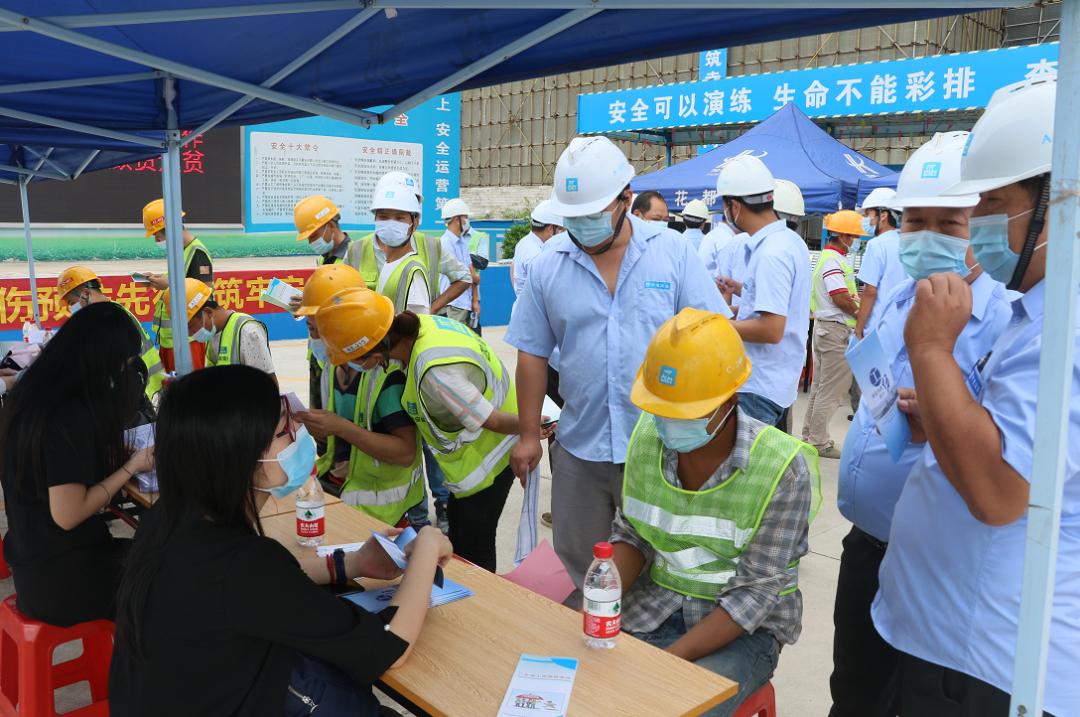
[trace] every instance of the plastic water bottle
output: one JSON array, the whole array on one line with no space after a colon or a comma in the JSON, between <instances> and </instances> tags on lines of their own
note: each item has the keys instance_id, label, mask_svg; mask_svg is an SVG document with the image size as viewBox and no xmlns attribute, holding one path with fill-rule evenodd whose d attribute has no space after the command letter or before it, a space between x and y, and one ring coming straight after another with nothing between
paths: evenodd
<instances>
[{"instance_id":1,"label":"plastic water bottle","mask_svg":"<svg viewBox=\"0 0 1080 717\"><path fill-rule=\"evenodd\" d=\"M618 571L612 559L614 552L613 546L607 542L599 542L593 548L594 559L586 574L583 587L584 599L584 638L587 646L593 648L611 649L615 647L620 628L622 590Z\"/></svg>"},{"instance_id":2,"label":"plastic water bottle","mask_svg":"<svg viewBox=\"0 0 1080 717\"><path fill-rule=\"evenodd\" d=\"M300 545L308 547L315 547L320 545L324 542L325 532L325 496L318 478L313 474L303 486L297 491L296 506L296 524L297 540Z\"/></svg>"}]
</instances>

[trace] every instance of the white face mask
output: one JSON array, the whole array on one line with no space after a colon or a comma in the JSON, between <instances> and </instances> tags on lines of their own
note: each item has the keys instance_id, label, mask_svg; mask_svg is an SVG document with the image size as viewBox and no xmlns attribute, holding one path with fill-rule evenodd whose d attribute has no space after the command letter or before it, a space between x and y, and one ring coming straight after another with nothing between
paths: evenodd
<instances>
[{"instance_id":1,"label":"white face mask","mask_svg":"<svg viewBox=\"0 0 1080 717\"><path fill-rule=\"evenodd\" d=\"M398 247L403 245L408 241L409 237L410 224L394 220L375 220L375 234L384 244L390 247Z\"/></svg>"}]
</instances>

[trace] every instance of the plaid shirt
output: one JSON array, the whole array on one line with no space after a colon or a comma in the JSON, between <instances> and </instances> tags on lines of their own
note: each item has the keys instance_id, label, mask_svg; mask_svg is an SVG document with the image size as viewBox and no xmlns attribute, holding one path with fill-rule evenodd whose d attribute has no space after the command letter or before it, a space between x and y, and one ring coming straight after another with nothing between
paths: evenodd
<instances>
[{"instance_id":1,"label":"plaid shirt","mask_svg":"<svg viewBox=\"0 0 1080 717\"><path fill-rule=\"evenodd\" d=\"M646 568L623 599L622 628L629 632L652 632L677 610L682 609L687 628L691 628L719 605L749 634L763 629L783 644L794 644L801 633L802 597L798 590L782 597L777 596L788 584L787 566L808 552L808 521L811 502L811 475L801 453L792 461L778 485L758 530L741 555L735 575L726 585L715 602L686 596L655 584ZM736 438L731 454L699 489L704 491L728 480L737 469L747 470L752 442L765 425L737 408ZM621 542L634 546L644 555L646 567L652 566L656 552L635 530L619 509L616 513L610 543ZM672 486L680 486L676 471L679 454L664 447L663 452L663 476Z\"/></svg>"}]
</instances>

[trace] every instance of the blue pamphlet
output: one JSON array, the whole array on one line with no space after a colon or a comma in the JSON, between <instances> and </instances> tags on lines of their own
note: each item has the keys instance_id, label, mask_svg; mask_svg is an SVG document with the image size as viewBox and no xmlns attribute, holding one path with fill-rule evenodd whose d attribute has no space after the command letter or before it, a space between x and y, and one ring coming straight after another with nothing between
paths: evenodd
<instances>
[{"instance_id":1,"label":"blue pamphlet","mask_svg":"<svg viewBox=\"0 0 1080 717\"><path fill-rule=\"evenodd\" d=\"M550 657L522 654L496 717L530 717L534 715L543 715L553 717L563 717L567 712L578 664L577 658L559 657Z\"/></svg>"},{"instance_id":2,"label":"blue pamphlet","mask_svg":"<svg viewBox=\"0 0 1080 717\"><path fill-rule=\"evenodd\" d=\"M397 584L378 589L345 594L341 596L370 612L376 613L386 608L398 588ZM433 585L431 600L428 607L433 608L475 595L473 591L447 578L442 586Z\"/></svg>"},{"instance_id":3,"label":"blue pamphlet","mask_svg":"<svg viewBox=\"0 0 1080 717\"><path fill-rule=\"evenodd\" d=\"M846 352L846 357L862 393L862 399L867 405L894 463L898 462L911 439L910 427L907 418L899 409L895 378L891 369L891 364L875 331L864 336L863 340L851 345Z\"/></svg>"}]
</instances>

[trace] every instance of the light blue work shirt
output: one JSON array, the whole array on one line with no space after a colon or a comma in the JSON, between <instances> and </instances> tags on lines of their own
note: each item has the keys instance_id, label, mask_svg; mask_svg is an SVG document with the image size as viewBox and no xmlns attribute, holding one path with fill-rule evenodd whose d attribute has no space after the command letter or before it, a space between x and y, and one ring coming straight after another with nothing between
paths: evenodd
<instances>
[{"instance_id":1,"label":"light blue work shirt","mask_svg":"<svg viewBox=\"0 0 1080 717\"><path fill-rule=\"evenodd\" d=\"M467 268L472 268L472 263L469 248L469 241L467 233L459 237L447 229L441 238L442 251L453 256ZM459 296L449 303L449 305L466 311L472 311L472 302L473 290L471 282L469 288ZM443 274L440 278L440 293L445 292L449 286L449 279Z\"/></svg>"},{"instance_id":2,"label":"light blue work shirt","mask_svg":"<svg viewBox=\"0 0 1080 717\"><path fill-rule=\"evenodd\" d=\"M632 234L619 270L613 297L593 261L564 234L553 238L531 265L525 289L518 300L504 341L524 352L548 359L556 345L559 349L560 395L565 399L557 436L561 446L580 459L595 462L624 463L629 439L640 412L630 401L630 390L649 343L661 325L687 306L731 315L715 285L688 243L675 231L657 227L630 215Z\"/></svg>"},{"instance_id":3,"label":"light blue work shirt","mask_svg":"<svg viewBox=\"0 0 1080 717\"><path fill-rule=\"evenodd\" d=\"M874 329L881 317L886 299L891 296L899 285L910 278L899 259L899 231L889 230L866 242L857 278L860 282L874 286L877 291L877 296L864 328L864 334Z\"/></svg>"},{"instance_id":4,"label":"light blue work shirt","mask_svg":"<svg viewBox=\"0 0 1080 717\"><path fill-rule=\"evenodd\" d=\"M879 573L880 588L872 609L873 622L884 639L902 652L962 672L1010 693L1012 683L1027 524L1027 515L1007 526L995 527L977 521L927 448L915 464L897 504L888 549ZM1045 282L1041 282L1012 304L1012 318L980 372L968 373L968 385L977 389L978 401L989 414L1001 435L1002 458L1022 477L1031 480ZM1060 717L1080 714L1080 330L1080 319L1073 328L1076 351L1073 361L1066 446L1065 475L1051 623L1045 709Z\"/></svg>"},{"instance_id":5,"label":"light blue work shirt","mask_svg":"<svg viewBox=\"0 0 1080 717\"><path fill-rule=\"evenodd\" d=\"M809 252L803 239L789 229L783 220L777 220L747 238L744 251L746 258L746 274L739 303L738 320L756 319L764 312L786 317L785 329L779 345L745 342L746 352L751 361L752 370L749 379L740 389L740 393L752 393L765 397L782 408L790 407L796 399L798 381L806 361L806 342L809 329L811 278Z\"/></svg>"},{"instance_id":6,"label":"light blue work shirt","mask_svg":"<svg viewBox=\"0 0 1080 717\"><path fill-rule=\"evenodd\" d=\"M705 236L705 235L700 228L689 228L688 226L682 234L683 239L690 243L696 253L699 249Z\"/></svg>"},{"instance_id":7,"label":"light blue work shirt","mask_svg":"<svg viewBox=\"0 0 1080 717\"><path fill-rule=\"evenodd\" d=\"M844 443L839 469L838 504L841 513L863 531L882 541L888 541L894 508L907 477L926 444L908 444L897 464L893 462L882 436L878 432L868 404L862 401ZM973 299L972 315L957 340L953 354L962 371L968 371L990 351L995 341L1005 328L1012 314L1007 293L1003 285L983 273L971 284ZM875 331L887 356L891 356L891 368L896 386L914 387L909 357L904 340L904 327L914 301L916 282L909 278L896 287L891 297L879 297L882 315Z\"/></svg>"},{"instance_id":8,"label":"light blue work shirt","mask_svg":"<svg viewBox=\"0 0 1080 717\"><path fill-rule=\"evenodd\" d=\"M697 250L699 256L709 274L714 277L722 275L719 273L720 259L733 243L736 236L732 229L722 222L718 222L714 228L704 237Z\"/></svg>"},{"instance_id":9,"label":"light blue work shirt","mask_svg":"<svg viewBox=\"0 0 1080 717\"><path fill-rule=\"evenodd\" d=\"M538 255L544 247L544 242L533 232L529 232L516 245L512 261L513 277L513 288L516 297L523 292L531 262Z\"/></svg>"}]
</instances>

